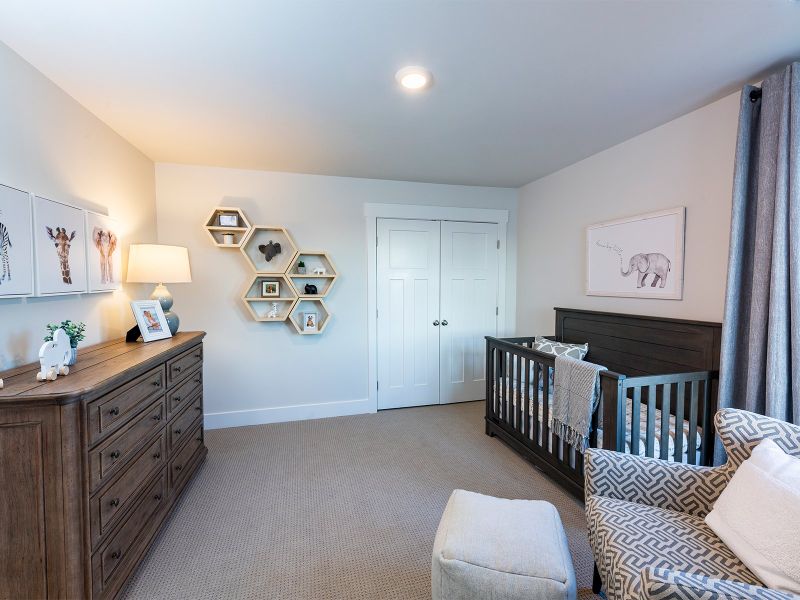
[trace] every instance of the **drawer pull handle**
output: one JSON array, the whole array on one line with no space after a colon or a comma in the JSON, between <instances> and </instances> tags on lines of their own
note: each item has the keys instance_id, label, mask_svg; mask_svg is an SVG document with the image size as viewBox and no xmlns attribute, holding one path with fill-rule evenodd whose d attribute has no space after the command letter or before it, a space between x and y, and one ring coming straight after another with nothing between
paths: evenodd
<instances>
[{"instance_id":1,"label":"drawer pull handle","mask_svg":"<svg viewBox=\"0 0 800 600\"><path fill-rule=\"evenodd\" d=\"M116 450L110 453L110 458L113 460L115 460L119 458L120 456L120 452Z\"/></svg>"},{"instance_id":2,"label":"drawer pull handle","mask_svg":"<svg viewBox=\"0 0 800 600\"><path fill-rule=\"evenodd\" d=\"M120 407L114 407L110 409L109 414L112 416L118 416L120 411L119 408Z\"/></svg>"},{"instance_id":3,"label":"drawer pull handle","mask_svg":"<svg viewBox=\"0 0 800 600\"><path fill-rule=\"evenodd\" d=\"M198 436L196 439L196 441L200 442L204 441L203 440L202 436Z\"/></svg>"},{"instance_id":4,"label":"drawer pull handle","mask_svg":"<svg viewBox=\"0 0 800 600\"><path fill-rule=\"evenodd\" d=\"M115 498L110 501L110 505L113 507L115 507L119 506L120 501L119 498Z\"/></svg>"},{"instance_id":5,"label":"drawer pull handle","mask_svg":"<svg viewBox=\"0 0 800 600\"><path fill-rule=\"evenodd\" d=\"M156 494L154 497L155 502L156 501L160 501L162 497L160 494Z\"/></svg>"},{"instance_id":6,"label":"drawer pull handle","mask_svg":"<svg viewBox=\"0 0 800 600\"><path fill-rule=\"evenodd\" d=\"M202 411L202 407L198 406L194 408L196 409L194 410L198 411Z\"/></svg>"},{"instance_id":7,"label":"drawer pull handle","mask_svg":"<svg viewBox=\"0 0 800 600\"><path fill-rule=\"evenodd\" d=\"M175 468L176 471L180 471L182 470L182 466L180 465L176 465Z\"/></svg>"},{"instance_id":8,"label":"drawer pull handle","mask_svg":"<svg viewBox=\"0 0 800 600\"><path fill-rule=\"evenodd\" d=\"M114 551L113 553L112 551L111 558L114 560L118 560L121 556L121 552L119 551Z\"/></svg>"},{"instance_id":9,"label":"drawer pull handle","mask_svg":"<svg viewBox=\"0 0 800 600\"><path fill-rule=\"evenodd\" d=\"M178 429L175 429L174 432L176 435L180 435L182 431L179 427Z\"/></svg>"},{"instance_id":10,"label":"drawer pull handle","mask_svg":"<svg viewBox=\"0 0 800 600\"><path fill-rule=\"evenodd\" d=\"M155 387L159 387L161 386L161 382L160 378L156 380L150 383Z\"/></svg>"},{"instance_id":11,"label":"drawer pull handle","mask_svg":"<svg viewBox=\"0 0 800 600\"><path fill-rule=\"evenodd\" d=\"M160 413L156 414L155 414L152 416L153 420L158 421L160 421L162 417Z\"/></svg>"},{"instance_id":12,"label":"drawer pull handle","mask_svg":"<svg viewBox=\"0 0 800 600\"><path fill-rule=\"evenodd\" d=\"M180 402L182 399L182 397L180 396L176 396L173 398L176 403Z\"/></svg>"},{"instance_id":13,"label":"drawer pull handle","mask_svg":"<svg viewBox=\"0 0 800 600\"><path fill-rule=\"evenodd\" d=\"M154 454L153 455L153 459L158 460L161 458L161 454L162 453L158 452Z\"/></svg>"},{"instance_id":14,"label":"drawer pull handle","mask_svg":"<svg viewBox=\"0 0 800 600\"><path fill-rule=\"evenodd\" d=\"M199 359L203 356L202 355L201 353L198 353L194 355L194 358Z\"/></svg>"},{"instance_id":15,"label":"drawer pull handle","mask_svg":"<svg viewBox=\"0 0 800 600\"><path fill-rule=\"evenodd\" d=\"M174 367L173 365L173 370L177 372L181 372L182 368L180 365L175 365Z\"/></svg>"},{"instance_id":16,"label":"drawer pull handle","mask_svg":"<svg viewBox=\"0 0 800 600\"><path fill-rule=\"evenodd\" d=\"M201 378L198 378L194 380L194 383L198 383L198 385L201 381Z\"/></svg>"}]
</instances>

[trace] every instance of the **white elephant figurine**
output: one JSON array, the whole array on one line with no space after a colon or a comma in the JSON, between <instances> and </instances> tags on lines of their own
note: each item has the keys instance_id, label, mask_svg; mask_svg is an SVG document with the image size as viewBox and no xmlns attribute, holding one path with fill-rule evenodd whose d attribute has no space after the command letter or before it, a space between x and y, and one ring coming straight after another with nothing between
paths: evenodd
<instances>
[{"instance_id":1,"label":"white elephant figurine","mask_svg":"<svg viewBox=\"0 0 800 600\"><path fill-rule=\"evenodd\" d=\"M660 280L659 288L665 288L667 275L670 270L671 264L670 260L664 255L660 253L640 253L631 257L628 270L626 272L620 265L621 275L628 277L634 270L638 271L637 280L637 288L644 287L646 277L652 273L654 276L650 287L655 287Z\"/></svg>"},{"instance_id":2,"label":"white elephant figurine","mask_svg":"<svg viewBox=\"0 0 800 600\"><path fill-rule=\"evenodd\" d=\"M71 352L70 338L64 329L57 329L53 334L53 340L44 343L39 350L40 370L36 375L37 381L56 380L58 375L68 375L69 367L65 364L68 362Z\"/></svg>"},{"instance_id":3,"label":"white elephant figurine","mask_svg":"<svg viewBox=\"0 0 800 600\"><path fill-rule=\"evenodd\" d=\"M313 274L316 275L326 275L326 271L325 267L317 267L313 269Z\"/></svg>"}]
</instances>

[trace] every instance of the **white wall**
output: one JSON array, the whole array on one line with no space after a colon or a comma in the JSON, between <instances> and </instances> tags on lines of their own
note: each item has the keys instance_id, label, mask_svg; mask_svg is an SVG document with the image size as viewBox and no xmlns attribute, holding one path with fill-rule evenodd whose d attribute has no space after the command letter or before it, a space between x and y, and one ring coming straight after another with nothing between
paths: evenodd
<instances>
[{"instance_id":1,"label":"white wall","mask_svg":"<svg viewBox=\"0 0 800 600\"><path fill-rule=\"evenodd\" d=\"M363 209L364 203L391 203L507 209L510 213L508 249L508 314L515 315L515 235L517 191L512 189L453 186L162 164L156 164L156 190L159 242L189 246L193 283L171 286L182 328L208 331L205 349L205 398L207 426L211 427L355 413L371 410L367 398L368 359L367 328L366 236ZM213 247L203 228L204 220L216 205L240 206L252 223L286 226L300 248L328 250L341 274L326 302L334 316L321 336L298 336L288 323L260 323L252 320L239 298L252 273L238 250Z\"/></svg>"},{"instance_id":2,"label":"white wall","mask_svg":"<svg viewBox=\"0 0 800 600\"><path fill-rule=\"evenodd\" d=\"M521 335L553 333L554 328L554 306L716 321L722 320L726 277L734 155L738 118L739 96L738 92L521 188L518 221L518 269L517 332ZM591 224L680 205L687 206L684 293L682 301L586 296L584 288L585 268L585 227Z\"/></svg>"},{"instance_id":3,"label":"white wall","mask_svg":"<svg viewBox=\"0 0 800 600\"><path fill-rule=\"evenodd\" d=\"M126 243L132 241L155 241L154 166L152 162L6 46L0 43L0 71L3 80L0 96L0 183L103 212L121 220L125 228ZM87 322L87 338L84 345L120 336L132 323L126 291L111 294L83 295L61 297L0 300L0 371L36 359L46 323L68 319Z\"/></svg>"}]
</instances>

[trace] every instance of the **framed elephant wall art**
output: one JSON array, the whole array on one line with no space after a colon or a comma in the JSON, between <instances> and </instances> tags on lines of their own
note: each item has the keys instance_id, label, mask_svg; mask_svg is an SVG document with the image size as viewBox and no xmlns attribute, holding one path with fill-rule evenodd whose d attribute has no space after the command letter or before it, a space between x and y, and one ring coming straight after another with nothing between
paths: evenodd
<instances>
[{"instance_id":1,"label":"framed elephant wall art","mask_svg":"<svg viewBox=\"0 0 800 600\"><path fill-rule=\"evenodd\" d=\"M685 227L685 206L597 224L587 227L586 238L586 295L670 299L682 300L683 284Z\"/></svg>"},{"instance_id":2,"label":"framed elephant wall art","mask_svg":"<svg viewBox=\"0 0 800 600\"><path fill-rule=\"evenodd\" d=\"M120 289L122 285L121 234L120 222L102 214L86 210L87 265L88 269L88 292L107 292Z\"/></svg>"}]
</instances>

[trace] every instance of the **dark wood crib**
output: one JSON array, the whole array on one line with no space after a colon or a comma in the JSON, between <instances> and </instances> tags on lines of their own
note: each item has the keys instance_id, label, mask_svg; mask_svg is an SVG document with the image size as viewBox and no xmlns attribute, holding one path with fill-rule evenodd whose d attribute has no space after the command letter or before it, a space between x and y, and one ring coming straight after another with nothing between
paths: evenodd
<instances>
[{"instance_id":1,"label":"dark wood crib","mask_svg":"<svg viewBox=\"0 0 800 600\"><path fill-rule=\"evenodd\" d=\"M593 416L590 446L692 464L710 465L713 459L713 416L716 411L721 325L716 323L561 308L556 308L555 335L547 338L570 343L589 343L586 360L608 367L608 371L601 372L601 401ZM498 437L577 497L583 498L583 456L548 426L552 391L547 370L554 368L555 357L533 349L534 337L500 338L486 337L486 434Z\"/></svg>"}]
</instances>

